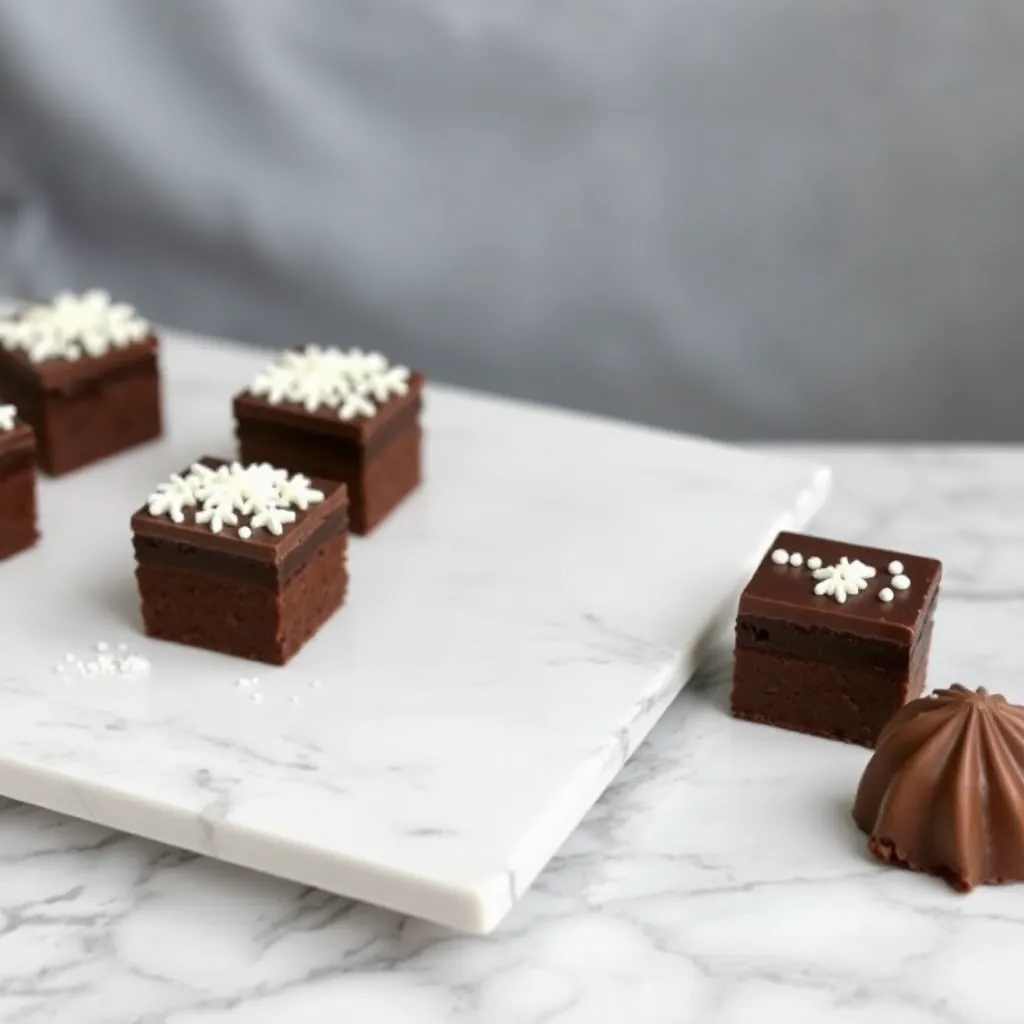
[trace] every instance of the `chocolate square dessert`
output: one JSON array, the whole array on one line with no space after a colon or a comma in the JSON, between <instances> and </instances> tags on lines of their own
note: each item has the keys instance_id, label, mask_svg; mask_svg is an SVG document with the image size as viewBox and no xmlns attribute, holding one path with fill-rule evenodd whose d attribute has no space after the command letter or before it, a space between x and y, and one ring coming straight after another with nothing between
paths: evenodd
<instances>
[{"instance_id":1,"label":"chocolate square dessert","mask_svg":"<svg viewBox=\"0 0 1024 1024\"><path fill-rule=\"evenodd\" d=\"M284 353L233 400L241 461L264 461L310 476L344 481L348 489L351 532L366 535L384 520L421 482L421 429L419 421L424 375L391 363L377 353L310 346Z\"/></svg>"},{"instance_id":2,"label":"chocolate square dessert","mask_svg":"<svg viewBox=\"0 0 1024 1024\"><path fill-rule=\"evenodd\" d=\"M12 404L0 405L0 560L33 546L38 537L36 518L36 448L33 432L27 424L17 418L17 410Z\"/></svg>"},{"instance_id":3,"label":"chocolate square dessert","mask_svg":"<svg viewBox=\"0 0 1024 1024\"><path fill-rule=\"evenodd\" d=\"M113 302L104 291L92 291L80 296L60 295L50 303L27 306L0 321L0 399L14 403L35 430L40 468L52 475L60 475L161 435L162 425L157 338L151 326L126 304Z\"/></svg>"},{"instance_id":4,"label":"chocolate square dessert","mask_svg":"<svg viewBox=\"0 0 1024 1024\"><path fill-rule=\"evenodd\" d=\"M934 559L792 533L780 533L741 596L737 620L732 710L737 717L871 747L894 712L923 691L942 565Z\"/></svg>"},{"instance_id":5,"label":"chocolate square dessert","mask_svg":"<svg viewBox=\"0 0 1024 1024\"><path fill-rule=\"evenodd\" d=\"M347 497L343 483L311 479L263 464L244 465L206 457L160 485L131 520L144 627L150 636L274 664L285 664L342 604L346 593Z\"/></svg>"}]
</instances>

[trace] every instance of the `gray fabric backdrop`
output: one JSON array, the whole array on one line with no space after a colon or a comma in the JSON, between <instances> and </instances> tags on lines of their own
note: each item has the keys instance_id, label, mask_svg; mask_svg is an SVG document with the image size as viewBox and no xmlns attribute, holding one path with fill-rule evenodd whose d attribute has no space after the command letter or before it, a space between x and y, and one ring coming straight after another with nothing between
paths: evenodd
<instances>
[{"instance_id":1,"label":"gray fabric backdrop","mask_svg":"<svg viewBox=\"0 0 1024 1024\"><path fill-rule=\"evenodd\" d=\"M372 343L447 380L722 436L1021 438L1024 316L1024 4L1019 0L240 0L0 0L0 291L46 294L61 286L108 285L159 320L274 345L306 340Z\"/></svg>"}]
</instances>

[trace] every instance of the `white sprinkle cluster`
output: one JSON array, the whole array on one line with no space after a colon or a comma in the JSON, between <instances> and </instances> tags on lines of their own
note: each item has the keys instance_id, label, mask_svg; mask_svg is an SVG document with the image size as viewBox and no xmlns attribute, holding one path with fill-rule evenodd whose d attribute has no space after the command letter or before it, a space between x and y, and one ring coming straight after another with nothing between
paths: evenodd
<instances>
[{"instance_id":1,"label":"white sprinkle cluster","mask_svg":"<svg viewBox=\"0 0 1024 1024\"><path fill-rule=\"evenodd\" d=\"M185 475L174 474L148 497L147 508L151 515L168 517L176 523L185 522L185 508L194 508L194 522L207 525L212 533L220 533L225 526L238 527L238 535L243 539L249 538L255 530L264 529L275 535L282 535L284 526L295 521L298 512L324 501L324 493L312 487L310 479L300 474L291 475L266 463L246 465L235 462L214 469L196 462ZM239 526L241 516L247 517L248 521Z\"/></svg>"},{"instance_id":2,"label":"white sprinkle cluster","mask_svg":"<svg viewBox=\"0 0 1024 1024\"><path fill-rule=\"evenodd\" d=\"M850 560L844 556L835 564L821 567L811 573L817 582L814 588L814 593L819 596L829 596L841 604L846 602L848 596L856 595L867 588L869 580L876 576L876 570L859 560Z\"/></svg>"},{"instance_id":3,"label":"white sprinkle cluster","mask_svg":"<svg viewBox=\"0 0 1024 1024\"><path fill-rule=\"evenodd\" d=\"M302 405L310 413L322 406L336 410L339 419L349 421L361 416L372 417L390 397L407 394L411 371L406 367L392 364L377 352L366 353L357 348L347 350L309 346L301 350L286 352L266 367L250 386L251 394L263 397L272 405L288 402Z\"/></svg>"},{"instance_id":4,"label":"white sprinkle cluster","mask_svg":"<svg viewBox=\"0 0 1024 1024\"><path fill-rule=\"evenodd\" d=\"M93 290L80 295L62 293L49 303L26 306L11 318L0 321L0 341L7 350L22 350L34 364L54 359L77 360L83 356L101 357L113 349L126 347L147 337L151 332L151 326L129 304L113 302L107 291Z\"/></svg>"},{"instance_id":5,"label":"white sprinkle cluster","mask_svg":"<svg viewBox=\"0 0 1024 1024\"><path fill-rule=\"evenodd\" d=\"M67 653L63 661L54 666L54 671L63 674L73 671L84 677L129 677L142 675L149 672L151 665L146 658L129 652L127 645L121 644L113 651L106 642L101 641L93 645L97 656L83 660L73 653Z\"/></svg>"},{"instance_id":6,"label":"white sprinkle cluster","mask_svg":"<svg viewBox=\"0 0 1024 1024\"><path fill-rule=\"evenodd\" d=\"M781 547L771 551L770 559L776 565L798 567L805 564L816 582L814 589L815 595L831 597L839 603L845 603L849 596L853 596L867 589L868 582L878 574L876 569L857 559L841 557L838 563L824 566L821 558L815 555L806 558L799 552L789 552ZM904 573L903 563L898 560L889 562L890 585L881 588L878 592L878 599L884 603L891 603L895 598L895 591L907 591L911 585L911 580Z\"/></svg>"},{"instance_id":7,"label":"white sprinkle cluster","mask_svg":"<svg viewBox=\"0 0 1024 1024\"><path fill-rule=\"evenodd\" d=\"M17 410L15 406L11 404L0 404L0 432L7 432L14 429Z\"/></svg>"}]
</instances>

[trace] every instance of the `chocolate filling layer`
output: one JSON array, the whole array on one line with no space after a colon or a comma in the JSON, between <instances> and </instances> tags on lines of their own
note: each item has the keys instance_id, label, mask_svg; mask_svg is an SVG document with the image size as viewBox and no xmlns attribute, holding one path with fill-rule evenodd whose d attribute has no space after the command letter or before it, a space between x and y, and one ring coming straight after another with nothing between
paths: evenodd
<instances>
[{"instance_id":1,"label":"chocolate filling layer","mask_svg":"<svg viewBox=\"0 0 1024 1024\"><path fill-rule=\"evenodd\" d=\"M276 589L305 566L326 542L347 528L347 508L341 508L328 515L306 540L292 550L276 565L256 561L186 543L135 535L133 541L136 558L140 564L159 564L189 572L194 572L245 583Z\"/></svg>"},{"instance_id":2,"label":"chocolate filling layer","mask_svg":"<svg viewBox=\"0 0 1024 1024\"><path fill-rule=\"evenodd\" d=\"M818 661L827 661L850 667L882 671L902 671L909 667L924 636L929 632L937 599L933 599L923 618L924 625L911 644L905 645L843 633L822 627L810 627L752 616L739 616L736 627L736 644L739 648Z\"/></svg>"},{"instance_id":3,"label":"chocolate filling layer","mask_svg":"<svg viewBox=\"0 0 1024 1024\"><path fill-rule=\"evenodd\" d=\"M31 448L21 448L17 450L5 453L0 453L0 478L4 478L32 468L36 463L35 451Z\"/></svg>"},{"instance_id":4,"label":"chocolate filling layer","mask_svg":"<svg viewBox=\"0 0 1024 1024\"><path fill-rule=\"evenodd\" d=\"M356 464L361 460L369 459L407 429L418 417L422 402L418 400L372 434L366 442L318 431L316 421L311 421L309 429L302 429L283 422L247 416L244 409L239 409L237 415L237 436L240 441L260 442L298 446L323 458L335 461L346 461Z\"/></svg>"}]
</instances>

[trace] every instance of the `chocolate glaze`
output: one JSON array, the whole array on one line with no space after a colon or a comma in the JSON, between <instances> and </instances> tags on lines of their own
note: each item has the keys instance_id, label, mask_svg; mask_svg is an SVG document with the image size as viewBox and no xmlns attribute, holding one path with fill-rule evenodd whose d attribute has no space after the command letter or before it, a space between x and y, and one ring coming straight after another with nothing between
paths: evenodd
<instances>
[{"instance_id":1,"label":"chocolate glaze","mask_svg":"<svg viewBox=\"0 0 1024 1024\"><path fill-rule=\"evenodd\" d=\"M95 357L84 355L74 360L56 358L35 364L21 349L7 349L0 345L0 374L17 378L34 388L49 392L72 393L79 387L101 379L106 381L116 377L155 372L159 344L157 335L152 334L122 348L114 348L101 356Z\"/></svg>"},{"instance_id":2,"label":"chocolate glaze","mask_svg":"<svg viewBox=\"0 0 1024 1024\"><path fill-rule=\"evenodd\" d=\"M960 892L978 885L1024 880L1024 707L1013 705L1001 696L956 685L909 703L894 715L882 732L860 782L853 809L854 822L869 835L869 849L878 858L913 870L939 875Z\"/></svg>"},{"instance_id":3,"label":"chocolate glaze","mask_svg":"<svg viewBox=\"0 0 1024 1024\"><path fill-rule=\"evenodd\" d=\"M210 553L230 556L242 562L268 565L279 575L282 567L318 530L325 520L347 510L347 492L343 483L314 478L311 485L325 494L324 501L305 510L296 510L296 520L287 526L279 537L263 529L254 530L249 540L238 537L238 528L247 524L246 517L240 517L238 527L226 527L219 533L213 533L207 525L194 523L194 509L184 509L185 521L177 524L165 516L153 516L145 504L132 516L131 526L134 537L164 542ZM226 460L208 456L197 460L212 468L225 464ZM158 547L144 546L148 552L164 550ZM185 467L180 474L187 474L189 467ZM334 519L336 530L338 519Z\"/></svg>"},{"instance_id":4,"label":"chocolate glaze","mask_svg":"<svg viewBox=\"0 0 1024 1024\"><path fill-rule=\"evenodd\" d=\"M736 625L736 648L757 650L770 649L772 653L819 661L833 661L858 669L868 669L880 672L907 670L919 652L926 631L924 627L915 634L906 634L898 641L862 637L835 627L795 625L789 622L740 615ZM936 601L934 595L931 605L925 610L922 620L926 625L933 619Z\"/></svg>"},{"instance_id":5,"label":"chocolate glaze","mask_svg":"<svg viewBox=\"0 0 1024 1024\"><path fill-rule=\"evenodd\" d=\"M335 408L321 407L312 412L295 403L270 404L265 397L253 395L247 390L236 395L233 401L234 415L240 423L247 420L278 424L300 430L305 433L317 433L364 446L376 441L377 436L381 435L380 443L386 443L386 437L408 425L409 419L417 416L421 407L424 376L421 372L412 372L408 392L401 396L393 396L380 407L374 416L357 418L349 421L339 420Z\"/></svg>"},{"instance_id":6,"label":"chocolate glaze","mask_svg":"<svg viewBox=\"0 0 1024 1024\"><path fill-rule=\"evenodd\" d=\"M156 564L249 584L274 588L281 586L302 569L330 538L347 530L347 510L341 506L326 516L314 530L297 546L288 551L278 564L272 564L221 551L212 551L198 545L136 535L132 540L137 561L141 564Z\"/></svg>"},{"instance_id":7,"label":"chocolate glaze","mask_svg":"<svg viewBox=\"0 0 1024 1024\"><path fill-rule=\"evenodd\" d=\"M790 630L823 630L906 647L911 647L933 613L941 576L941 564L935 559L827 539L783 532L772 544L741 597L738 615L742 621L765 620L785 623ZM850 597L842 605L830 597L814 595L814 580L806 566L777 565L770 559L771 552L780 547L790 552L798 551L806 558L816 554L824 565L835 564L842 557L857 559L876 568L877 572L865 591ZM878 596L879 590L889 585L888 563L900 560L912 582L907 591L896 591L892 603L882 602Z\"/></svg>"}]
</instances>

